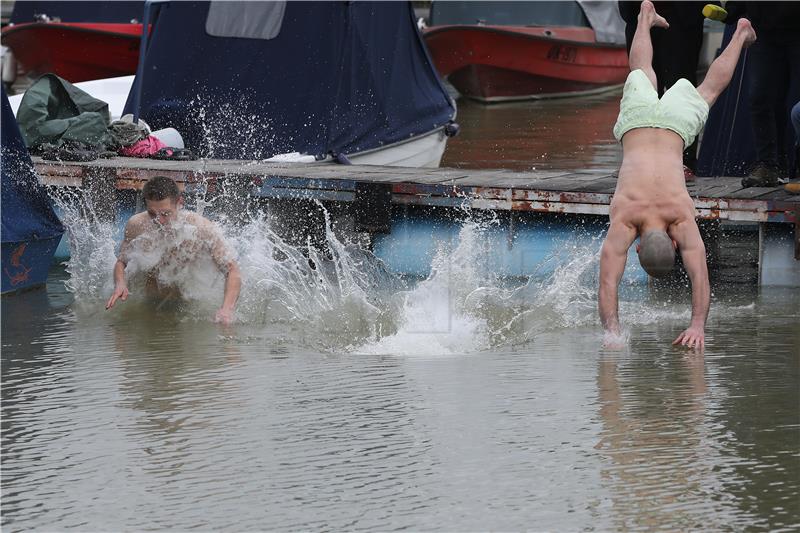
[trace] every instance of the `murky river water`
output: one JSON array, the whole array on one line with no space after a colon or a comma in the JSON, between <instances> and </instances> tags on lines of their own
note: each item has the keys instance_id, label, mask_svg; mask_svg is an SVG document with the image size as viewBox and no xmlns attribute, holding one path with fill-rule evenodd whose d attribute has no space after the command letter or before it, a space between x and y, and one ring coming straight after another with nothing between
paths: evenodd
<instances>
[{"instance_id":1,"label":"murky river water","mask_svg":"<svg viewBox=\"0 0 800 533\"><path fill-rule=\"evenodd\" d=\"M624 287L620 311L630 333L623 349L603 349L596 313L596 249L568 251L563 267L542 279L501 282L474 265L482 234L479 225L464 230L457 248L438 252L433 276L419 283L396 278L360 251L332 242L333 268L311 271L298 255L295 272L270 257L294 257L270 236L249 228L246 243L234 234L246 279L237 323L227 328L210 322L220 287L213 283L197 304L157 306L137 296L108 313L103 309L113 252L108 236L84 239L77 263L53 269L47 289L2 300L2 526L4 531L77 529L95 531L158 529L255 530L798 530L800 516L800 290L715 286L704 357L669 345L689 319L688 295L679 292L654 296L639 286ZM619 155L603 125L616 104L613 97L590 99L583 117L567 101L489 108L462 104L459 117L465 133L449 146L443 165L519 168L616 165Z\"/></svg>"}]
</instances>

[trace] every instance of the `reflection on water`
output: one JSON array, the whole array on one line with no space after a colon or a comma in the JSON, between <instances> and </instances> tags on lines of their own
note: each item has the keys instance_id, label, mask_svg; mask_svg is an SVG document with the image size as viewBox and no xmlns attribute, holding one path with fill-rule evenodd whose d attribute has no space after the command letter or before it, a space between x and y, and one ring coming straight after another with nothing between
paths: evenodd
<instances>
[{"instance_id":1,"label":"reflection on water","mask_svg":"<svg viewBox=\"0 0 800 533\"><path fill-rule=\"evenodd\" d=\"M551 258L553 273L526 280L501 280L493 271L486 224L468 221L454 242L437 244L431 276L415 283L389 272L372 254L327 233L326 254L287 246L262 218L223 227L238 253L245 280L236 324L224 327L209 322L216 302L202 300L157 308L136 294L110 312L103 311L114 257L114 228L76 218L65 210L74 252L68 268L54 267L47 289L2 299L2 465L0 521L4 531L81 529L91 531L160 529L305 530L793 530L800 528L800 289L750 291L714 286L705 357L669 346L689 318L689 291L651 294L639 284L623 288L620 304L629 339L622 351L603 350L595 308L599 241L565 242ZM445 165L478 167L545 168L616 167L619 153L610 132L618 104L615 96L581 100L527 103L492 107L461 105L463 133L449 145Z\"/></svg>"},{"instance_id":2,"label":"reflection on water","mask_svg":"<svg viewBox=\"0 0 800 533\"><path fill-rule=\"evenodd\" d=\"M686 317L662 315L659 323L631 325L630 343L623 351L603 351L594 325L557 326L515 346L466 355L458 352L425 356L315 352L281 322L224 327L185 317L174 310L156 312L135 304L119 316L74 303L63 288L64 270L57 270L48 290L3 299L2 345L2 522L4 531L76 528L86 530L185 529L487 529L791 529L800 525L800 449L800 355L797 322L800 294L797 290L731 295L711 309L708 349L704 358L672 348L665 339L672 338Z\"/></svg>"},{"instance_id":3,"label":"reflection on water","mask_svg":"<svg viewBox=\"0 0 800 533\"><path fill-rule=\"evenodd\" d=\"M562 170L596 169L615 172L621 162L621 149L611 133L619 111L620 93L613 92L596 96L502 104L489 106L463 99L458 100L458 122L461 126L461 134L450 139L441 164L445 167L470 168L502 168L522 171L555 169Z\"/></svg>"}]
</instances>

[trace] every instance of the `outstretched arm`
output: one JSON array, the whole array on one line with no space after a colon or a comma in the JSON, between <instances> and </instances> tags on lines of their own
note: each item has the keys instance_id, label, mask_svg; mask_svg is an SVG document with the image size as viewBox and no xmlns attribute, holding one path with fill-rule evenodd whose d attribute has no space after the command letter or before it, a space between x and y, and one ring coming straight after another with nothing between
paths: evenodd
<instances>
[{"instance_id":1,"label":"outstretched arm","mask_svg":"<svg viewBox=\"0 0 800 533\"><path fill-rule=\"evenodd\" d=\"M225 324L230 324L233 320L235 308L241 290L241 274L237 263L234 259L230 249L218 228L210 221L203 219L202 226L205 232L204 237L210 244L212 259L218 267L225 275L225 281L223 302L215 316L215 321Z\"/></svg>"},{"instance_id":2,"label":"outstretched arm","mask_svg":"<svg viewBox=\"0 0 800 533\"><path fill-rule=\"evenodd\" d=\"M241 287L241 275L237 264L232 260L227 266L227 271L224 291L223 304L217 312L214 321L226 324L232 323L236 303L238 299Z\"/></svg>"},{"instance_id":3,"label":"outstretched arm","mask_svg":"<svg viewBox=\"0 0 800 533\"><path fill-rule=\"evenodd\" d=\"M673 236L680 250L684 265L690 279L692 288L692 317L689 327L680 334L673 343L700 349L704 349L704 329L710 305L710 292L705 247L696 224L691 220L680 225L674 232Z\"/></svg>"},{"instance_id":4,"label":"outstretched arm","mask_svg":"<svg viewBox=\"0 0 800 533\"><path fill-rule=\"evenodd\" d=\"M125 276L125 270L127 263L127 253L130 246L130 242L137 236L140 231L137 224L130 220L126 225L124 238L120 248L120 252L113 270L113 274L115 287L113 292L106 305L107 310L112 308L118 299L124 301L128 300L129 292Z\"/></svg>"},{"instance_id":5,"label":"outstretched arm","mask_svg":"<svg viewBox=\"0 0 800 533\"><path fill-rule=\"evenodd\" d=\"M623 224L612 222L601 250L600 269L600 282L598 296L598 305L601 322L605 330L616 335L620 335L620 327L618 315L618 287L625 268L628 250L636 235L635 229Z\"/></svg>"}]
</instances>

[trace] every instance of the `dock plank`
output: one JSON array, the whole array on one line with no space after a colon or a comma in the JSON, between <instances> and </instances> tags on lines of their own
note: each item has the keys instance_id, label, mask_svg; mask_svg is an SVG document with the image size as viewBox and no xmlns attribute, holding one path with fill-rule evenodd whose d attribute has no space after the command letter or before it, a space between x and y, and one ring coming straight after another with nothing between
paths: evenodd
<instances>
[{"instance_id":1,"label":"dock plank","mask_svg":"<svg viewBox=\"0 0 800 533\"><path fill-rule=\"evenodd\" d=\"M43 184L57 186L81 186L86 177L96 175L99 170L116 181L116 189L138 189L153 175L166 174L180 182L206 181L211 192L217 180L241 180L259 185L257 194L269 198L299 198L353 202L356 183L391 184L393 202L398 204L451 206L469 205L476 209L493 209L588 214L606 214L617 183L616 170L607 168L530 170L437 168L429 169L359 165L342 165L318 162L303 164L283 162L223 160L168 161L119 157L88 162L56 162L33 158ZM738 177L700 177L686 184L700 217L747 221L794 223L800 208L800 196L787 194L782 188L742 188Z\"/></svg>"}]
</instances>

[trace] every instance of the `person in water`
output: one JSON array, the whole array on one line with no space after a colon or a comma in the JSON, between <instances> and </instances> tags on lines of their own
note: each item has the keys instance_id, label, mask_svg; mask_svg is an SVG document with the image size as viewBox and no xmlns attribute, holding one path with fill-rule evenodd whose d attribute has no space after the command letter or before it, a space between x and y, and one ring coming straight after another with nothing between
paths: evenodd
<instances>
[{"instance_id":1,"label":"person in water","mask_svg":"<svg viewBox=\"0 0 800 533\"><path fill-rule=\"evenodd\" d=\"M176 183L168 177L156 176L149 180L142 189L146 211L132 216L127 223L119 255L113 270L115 288L106 305L106 309L111 309L118 300L125 301L129 294L126 278L126 267L134 254L144 255L158 249L164 250L147 271L146 289L148 293L169 299L178 292L175 287L165 284L163 274L171 268L187 263L195 263L203 256L207 256L225 276L224 294L222 305L216 313L215 321L227 324L232 321L241 286L241 278L239 269L219 231L213 223L197 213L182 210L183 202Z\"/></svg>"},{"instance_id":2,"label":"person in water","mask_svg":"<svg viewBox=\"0 0 800 533\"><path fill-rule=\"evenodd\" d=\"M730 82L742 49L753 43L757 35L747 19L741 19L729 44L710 67L704 81L696 88L685 79L680 79L659 98L656 89L656 77L651 64L653 53L649 30L654 27L668 27L668 22L658 14L650 1L643 1L629 57L631 72L626 81L614 134L622 143L623 157L615 192L610 205L610 226L601 251L598 303L601 322L606 332L619 336L618 288L626 263L629 246L639 237L637 250L641 266L652 277L663 277L673 269L676 248L680 253L692 285L692 316L690 324L672 343L702 349L705 343L704 330L709 308L710 293L705 248L696 223L694 204L686 189L682 158L683 149L692 143L707 119L709 108Z\"/></svg>"}]
</instances>

